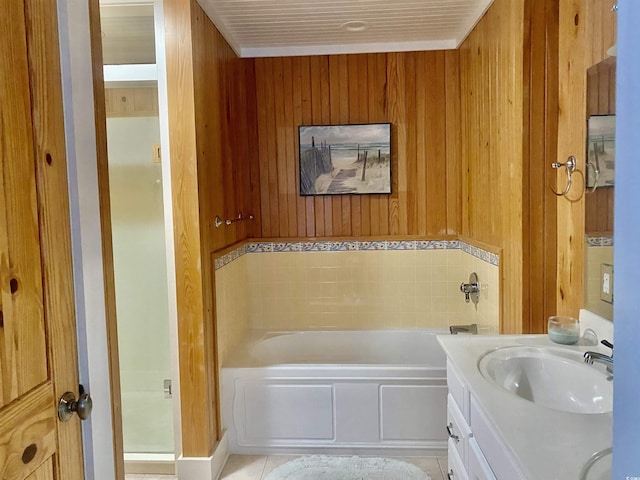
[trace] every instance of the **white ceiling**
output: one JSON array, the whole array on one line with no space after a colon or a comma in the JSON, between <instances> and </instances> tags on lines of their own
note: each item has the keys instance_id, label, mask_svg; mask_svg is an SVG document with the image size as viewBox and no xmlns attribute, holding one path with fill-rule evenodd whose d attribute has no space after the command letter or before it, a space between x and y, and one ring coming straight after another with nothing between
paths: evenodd
<instances>
[{"instance_id":1,"label":"white ceiling","mask_svg":"<svg viewBox=\"0 0 640 480\"><path fill-rule=\"evenodd\" d=\"M494 0L197 0L204 10L240 57L290 56L301 55L454 49L458 47ZM357 30L362 24L367 27L359 31L349 31L344 27L346 22L364 22L351 25Z\"/></svg>"}]
</instances>

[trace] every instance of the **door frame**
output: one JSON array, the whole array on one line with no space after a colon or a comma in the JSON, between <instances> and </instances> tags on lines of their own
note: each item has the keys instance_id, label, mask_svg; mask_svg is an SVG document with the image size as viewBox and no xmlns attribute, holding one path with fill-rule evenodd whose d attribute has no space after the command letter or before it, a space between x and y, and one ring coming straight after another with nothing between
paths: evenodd
<instances>
[{"instance_id":1,"label":"door frame","mask_svg":"<svg viewBox=\"0 0 640 480\"><path fill-rule=\"evenodd\" d=\"M124 467L115 303L108 194L108 179L104 175L106 168L106 116L104 112L104 97L98 98L100 91L94 87L102 83L102 62L99 21L99 1L57 0L66 142L67 146L73 263L77 318L79 370L80 381L91 393L94 399L93 415L83 424L83 439L85 470L85 478L90 480L124 479ZM104 201L106 197L106 216Z\"/></svg>"},{"instance_id":2,"label":"door frame","mask_svg":"<svg viewBox=\"0 0 640 480\"><path fill-rule=\"evenodd\" d=\"M80 381L91 389L94 399L110 399L109 404L96 402L90 422L84 424L83 432L86 478L97 480L124 479L124 455L114 278L111 239L106 124L100 21L100 0L81 2L70 0L57 0L58 6L60 44L68 162L73 254L76 297ZM177 460L181 454L181 436L177 326L177 310L170 165L163 6L162 0L141 0L154 6L162 160L163 201L164 205L172 379L175 455ZM140 0L102 0L106 4L142 3Z\"/></svg>"}]
</instances>

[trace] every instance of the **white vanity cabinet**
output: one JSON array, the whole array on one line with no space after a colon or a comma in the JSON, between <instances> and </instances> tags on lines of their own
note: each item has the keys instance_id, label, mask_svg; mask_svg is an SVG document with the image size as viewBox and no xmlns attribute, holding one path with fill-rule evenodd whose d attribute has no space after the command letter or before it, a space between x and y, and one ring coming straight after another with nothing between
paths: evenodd
<instances>
[{"instance_id":1,"label":"white vanity cabinet","mask_svg":"<svg viewBox=\"0 0 640 480\"><path fill-rule=\"evenodd\" d=\"M447 364L447 379L449 391L447 410L447 430L449 434L448 449L448 459L449 463L448 476L450 480L466 479L471 480L526 480L488 420L480 404L467 387L463 377L449 358Z\"/></svg>"}]
</instances>

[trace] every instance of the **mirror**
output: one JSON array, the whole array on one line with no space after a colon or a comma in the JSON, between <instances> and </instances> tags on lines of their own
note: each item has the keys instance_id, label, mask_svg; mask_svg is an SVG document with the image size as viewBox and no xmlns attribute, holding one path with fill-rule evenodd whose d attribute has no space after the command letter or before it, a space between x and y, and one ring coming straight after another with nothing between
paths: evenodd
<instances>
[{"instance_id":1,"label":"mirror","mask_svg":"<svg viewBox=\"0 0 640 480\"><path fill-rule=\"evenodd\" d=\"M615 136L615 101L616 57L610 57L588 69L587 74L587 153L585 212L585 308L609 319L613 320L613 223Z\"/></svg>"}]
</instances>

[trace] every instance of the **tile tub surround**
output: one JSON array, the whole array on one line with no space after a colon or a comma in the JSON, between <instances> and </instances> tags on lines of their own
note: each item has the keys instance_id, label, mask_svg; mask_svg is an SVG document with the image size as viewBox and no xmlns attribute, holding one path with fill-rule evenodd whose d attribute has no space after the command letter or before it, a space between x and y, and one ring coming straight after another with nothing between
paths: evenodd
<instances>
[{"instance_id":1,"label":"tile tub surround","mask_svg":"<svg viewBox=\"0 0 640 480\"><path fill-rule=\"evenodd\" d=\"M481 333L497 333L499 329L500 273L498 255L458 240L434 241L248 242L215 259L217 311L220 365L228 353L250 329L279 330L336 329L446 328L450 325L478 323ZM478 274L482 288L480 302L477 307L464 301L464 296L459 289L460 283L467 282L472 270Z\"/></svg>"},{"instance_id":2,"label":"tile tub surround","mask_svg":"<svg viewBox=\"0 0 640 480\"><path fill-rule=\"evenodd\" d=\"M218 351L219 365L226 358L230 350L245 337L249 328L249 305L247 287L248 280L247 263L248 257L244 255L235 256L234 261L227 264L222 268L216 270L215 284L216 292L216 305L218 322L217 327Z\"/></svg>"}]
</instances>

